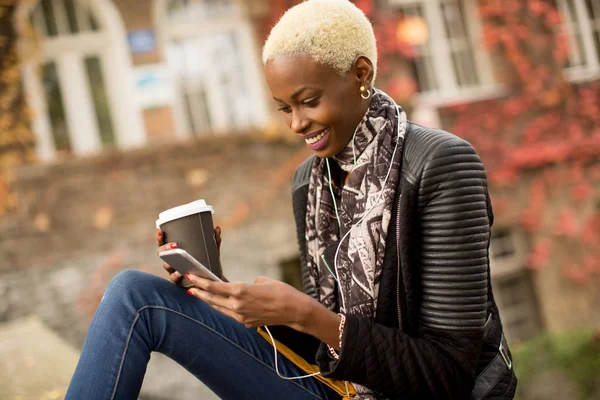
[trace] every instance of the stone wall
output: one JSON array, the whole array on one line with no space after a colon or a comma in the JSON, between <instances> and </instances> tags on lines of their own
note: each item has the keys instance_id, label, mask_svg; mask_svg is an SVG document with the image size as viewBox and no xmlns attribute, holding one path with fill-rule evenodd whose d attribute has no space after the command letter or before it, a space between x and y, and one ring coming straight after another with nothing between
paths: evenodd
<instances>
[{"instance_id":1,"label":"stone wall","mask_svg":"<svg viewBox=\"0 0 600 400\"><path fill-rule=\"evenodd\" d=\"M246 136L228 136L153 148L127 153L107 153L97 157L76 160L55 165L35 166L20 169L14 186L17 194L18 209L15 214L0 218L0 253L4 256L0 268L0 294L4 300L0 308L0 322L35 313L74 344L80 344L89 320L108 281L122 269L135 268L158 274L164 274L155 249L155 222L159 211L200 198L215 206L214 222L223 229L222 261L225 274L231 279L251 282L259 275L281 278L280 264L287 264L297 256L297 252L289 183L294 169L307 155L306 149L283 143L272 143Z\"/></svg>"}]
</instances>

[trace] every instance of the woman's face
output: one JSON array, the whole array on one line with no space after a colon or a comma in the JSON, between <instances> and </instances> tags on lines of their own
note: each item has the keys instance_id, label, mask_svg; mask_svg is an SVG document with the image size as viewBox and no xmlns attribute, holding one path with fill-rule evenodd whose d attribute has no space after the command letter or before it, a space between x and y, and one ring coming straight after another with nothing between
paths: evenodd
<instances>
[{"instance_id":1,"label":"woman's face","mask_svg":"<svg viewBox=\"0 0 600 400\"><path fill-rule=\"evenodd\" d=\"M366 112L370 101L360 98L360 85L370 89L369 83L372 78L372 65L368 59L360 57L350 71L343 78L331 67L316 62L308 55L295 55L293 56L280 56L267 61L265 68L266 79L274 99L288 126L321 158L331 157L341 152L348 144L356 127Z\"/></svg>"}]
</instances>

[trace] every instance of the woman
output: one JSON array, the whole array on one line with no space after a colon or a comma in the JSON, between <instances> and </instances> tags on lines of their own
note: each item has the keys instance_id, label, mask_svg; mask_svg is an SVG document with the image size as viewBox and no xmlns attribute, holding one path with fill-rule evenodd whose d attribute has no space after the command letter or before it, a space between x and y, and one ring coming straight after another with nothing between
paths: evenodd
<instances>
[{"instance_id":1,"label":"woman","mask_svg":"<svg viewBox=\"0 0 600 400\"><path fill-rule=\"evenodd\" d=\"M489 281L488 248L492 216L484 168L471 145L453 135L412 124L389 96L373 87L377 69L377 54L372 27L362 12L346 0L310 0L290 9L272 30L263 50L266 78L275 101L292 131L305 141L316 154L300 166L294 178L294 207L305 280L305 294L281 282L262 277L252 284L211 282L195 276L187 276L196 286L187 292L167 281L140 272L124 271L111 282L92 322L67 398L137 398L151 351L160 351L181 364L222 398L365 399L420 399L513 398L516 383ZM176 247L176 243L163 243L158 231L159 251ZM166 264L171 280L177 284L182 277Z\"/></svg>"}]
</instances>

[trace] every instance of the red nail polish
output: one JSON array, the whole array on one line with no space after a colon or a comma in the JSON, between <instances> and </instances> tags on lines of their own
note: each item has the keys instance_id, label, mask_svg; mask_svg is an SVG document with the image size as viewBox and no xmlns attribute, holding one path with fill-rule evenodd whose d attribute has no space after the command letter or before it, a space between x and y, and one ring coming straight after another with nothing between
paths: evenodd
<instances>
[{"instance_id":1,"label":"red nail polish","mask_svg":"<svg viewBox=\"0 0 600 400\"><path fill-rule=\"evenodd\" d=\"M175 249L177 248L177 244L175 243L171 243L170 246L171 249Z\"/></svg>"},{"instance_id":2,"label":"red nail polish","mask_svg":"<svg viewBox=\"0 0 600 400\"><path fill-rule=\"evenodd\" d=\"M220 226L215 227L220 230L221 230Z\"/></svg>"},{"instance_id":3,"label":"red nail polish","mask_svg":"<svg viewBox=\"0 0 600 400\"><path fill-rule=\"evenodd\" d=\"M189 273L185 275L185 278L188 280L190 280L190 274Z\"/></svg>"},{"instance_id":4,"label":"red nail polish","mask_svg":"<svg viewBox=\"0 0 600 400\"><path fill-rule=\"evenodd\" d=\"M193 296L193 293L191 289L188 289L187 292L188 294Z\"/></svg>"},{"instance_id":5,"label":"red nail polish","mask_svg":"<svg viewBox=\"0 0 600 400\"><path fill-rule=\"evenodd\" d=\"M158 231L157 234L158 237L161 237L162 236L162 232L160 231Z\"/></svg>"}]
</instances>

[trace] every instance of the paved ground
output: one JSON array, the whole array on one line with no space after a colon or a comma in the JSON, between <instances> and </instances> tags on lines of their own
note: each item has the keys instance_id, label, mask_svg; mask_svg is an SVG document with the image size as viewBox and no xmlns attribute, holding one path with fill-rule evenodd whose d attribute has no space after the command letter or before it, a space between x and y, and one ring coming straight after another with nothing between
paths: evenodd
<instances>
[{"instance_id":1,"label":"paved ground","mask_svg":"<svg viewBox=\"0 0 600 400\"><path fill-rule=\"evenodd\" d=\"M75 367L78 359L78 352L50 330L36 317L29 317L0 325L0 399L11 400L49 400L62 399Z\"/></svg>"},{"instance_id":2,"label":"paved ground","mask_svg":"<svg viewBox=\"0 0 600 400\"><path fill-rule=\"evenodd\" d=\"M140 400L169 400L173 399L182 400L218 400L217 396L192 375L182 367L164 355L157 353L153 353L150 360L142 388Z\"/></svg>"},{"instance_id":3,"label":"paved ground","mask_svg":"<svg viewBox=\"0 0 600 400\"><path fill-rule=\"evenodd\" d=\"M54 400L63 399L69 382L78 360L79 352L46 326L38 316L32 316L0 324L0 400ZM175 362L160 354L153 354L149 364L139 400L177 399L182 400L214 400L218 398L200 382Z\"/></svg>"}]
</instances>

